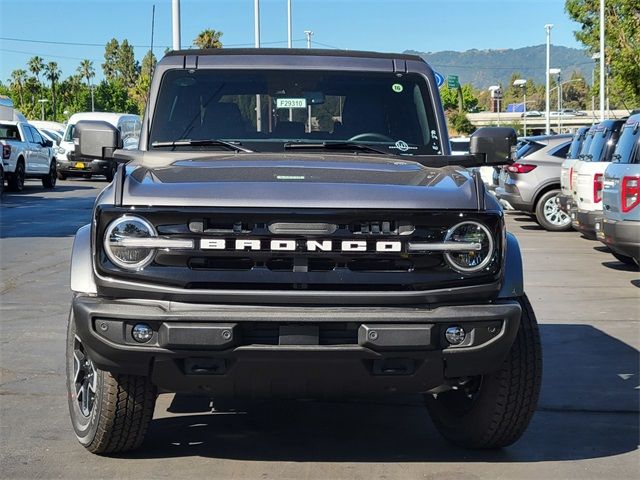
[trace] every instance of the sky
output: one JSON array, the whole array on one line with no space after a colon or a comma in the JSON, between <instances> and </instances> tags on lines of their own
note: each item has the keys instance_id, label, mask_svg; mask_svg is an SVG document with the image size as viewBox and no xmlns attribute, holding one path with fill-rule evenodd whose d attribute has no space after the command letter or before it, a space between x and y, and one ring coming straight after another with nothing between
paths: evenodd
<instances>
[{"instance_id":1,"label":"sky","mask_svg":"<svg viewBox=\"0 0 640 480\"><path fill-rule=\"evenodd\" d=\"M552 44L582 48L572 35L579 25L570 20L564 10L563 0L292 0L293 47L306 47L305 30L313 31L312 46L319 48L333 48L397 52L408 50L431 52L446 50L492 49L515 48L545 43L544 24L553 23ZM136 59L141 60L151 44L151 7L155 4L154 52L159 58L171 44L171 0L0 0L0 80L6 83L13 69L25 68L29 58L37 54L47 61L56 61L65 77L75 72L81 59L93 60L98 79L102 78L101 68L105 44L110 38L127 39L135 46ZM240 46L249 47L254 45L254 0L181 0L182 33L181 45L187 49L200 31L210 28L223 32L222 41L225 47ZM287 47L287 0L260 0L261 41L262 47Z\"/></svg>"}]
</instances>

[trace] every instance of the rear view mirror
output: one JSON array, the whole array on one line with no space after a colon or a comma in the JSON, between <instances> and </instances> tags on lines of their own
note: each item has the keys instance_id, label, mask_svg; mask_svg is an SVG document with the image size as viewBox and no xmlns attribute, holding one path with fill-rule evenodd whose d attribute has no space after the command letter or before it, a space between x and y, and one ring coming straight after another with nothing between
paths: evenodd
<instances>
[{"instance_id":1,"label":"rear view mirror","mask_svg":"<svg viewBox=\"0 0 640 480\"><path fill-rule=\"evenodd\" d=\"M515 130L511 128L501 127L481 127L470 137L470 153L478 158L478 166L487 165L501 165L513 162L515 154L515 147L517 140L517 136Z\"/></svg>"},{"instance_id":2,"label":"rear view mirror","mask_svg":"<svg viewBox=\"0 0 640 480\"><path fill-rule=\"evenodd\" d=\"M122 148L122 142L119 130L109 123L104 121L92 121L86 120L77 122L73 133L76 156L82 158L98 159L113 158L113 152L117 149Z\"/></svg>"},{"instance_id":3,"label":"rear view mirror","mask_svg":"<svg viewBox=\"0 0 640 480\"><path fill-rule=\"evenodd\" d=\"M52 147L53 145L53 141L49 140L44 139L43 146L48 147Z\"/></svg>"}]
</instances>

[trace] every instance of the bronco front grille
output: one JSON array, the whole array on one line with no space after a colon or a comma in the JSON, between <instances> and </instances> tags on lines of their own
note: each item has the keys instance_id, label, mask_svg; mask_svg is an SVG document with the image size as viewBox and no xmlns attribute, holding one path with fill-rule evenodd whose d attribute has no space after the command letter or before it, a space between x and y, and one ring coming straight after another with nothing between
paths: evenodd
<instances>
[{"instance_id":1,"label":"bronco front grille","mask_svg":"<svg viewBox=\"0 0 640 480\"><path fill-rule=\"evenodd\" d=\"M231 209L204 211L189 209L162 210L136 207L135 212L103 207L98 213L97 239L102 240L107 224L124 213L143 216L155 226L160 236L166 238L194 239L195 248L188 250L158 250L152 264L137 272L125 272L111 263L103 252L99 240L96 251L96 266L102 276L177 287L189 290L245 290L405 291L455 287L497 281L502 257L502 218L500 214L483 212L330 210L237 210ZM407 247L410 242L443 242L448 228L465 220L474 220L484 223L493 234L497 247L493 260L485 270L474 274L462 274L451 269L440 252L412 252ZM272 241L276 241L281 249L272 249ZM237 241L245 247L236 250ZM344 250L344 241L350 249Z\"/></svg>"}]
</instances>

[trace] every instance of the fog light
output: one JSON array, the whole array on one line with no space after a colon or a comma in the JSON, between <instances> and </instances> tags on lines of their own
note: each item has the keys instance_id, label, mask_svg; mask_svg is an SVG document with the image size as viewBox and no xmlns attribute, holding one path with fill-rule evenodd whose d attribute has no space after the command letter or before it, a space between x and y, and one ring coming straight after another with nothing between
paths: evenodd
<instances>
[{"instance_id":1,"label":"fog light","mask_svg":"<svg viewBox=\"0 0 640 480\"><path fill-rule=\"evenodd\" d=\"M139 323L134 326L132 330L132 336L135 341L141 343L145 343L149 341L152 337L153 331L149 325L143 323Z\"/></svg>"},{"instance_id":2,"label":"fog light","mask_svg":"<svg viewBox=\"0 0 640 480\"><path fill-rule=\"evenodd\" d=\"M445 336L448 342L453 345L459 345L465 340L466 334L465 330L459 326L452 326L448 327L445 333Z\"/></svg>"}]
</instances>

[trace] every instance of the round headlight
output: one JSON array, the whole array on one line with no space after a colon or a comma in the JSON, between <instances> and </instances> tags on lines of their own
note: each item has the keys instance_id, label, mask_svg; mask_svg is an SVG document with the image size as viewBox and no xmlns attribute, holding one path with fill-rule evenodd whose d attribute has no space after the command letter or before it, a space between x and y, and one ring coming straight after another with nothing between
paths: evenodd
<instances>
[{"instance_id":1,"label":"round headlight","mask_svg":"<svg viewBox=\"0 0 640 480\"><path fill-rule=\"evenodd\" d=\"M445 257L450 266L461 272L468 273L479 271L488 265L492 258L494 250L494 243L492 235L484 225L472 221L468 221L456 225L447 231L445 242L452 242L468 244L471 248L468 250L455 250L445 253Z\"/></svg>"},{"instance_id":2,"label":"round headlight","mask_svg":"<svg viewBox=\"0 0 640 480\"><path fill-rule=\"evenodd\" d=\"M108 257L115 265L128 270L140 270L153 261L155 250L151 248L127 245L127 240L139 240L148 238L157 237L157 233L154 227L147 221L139 217L126 215L113 221L106 230L104 240L104 248Z\"/></svg>"}]
</instances>

